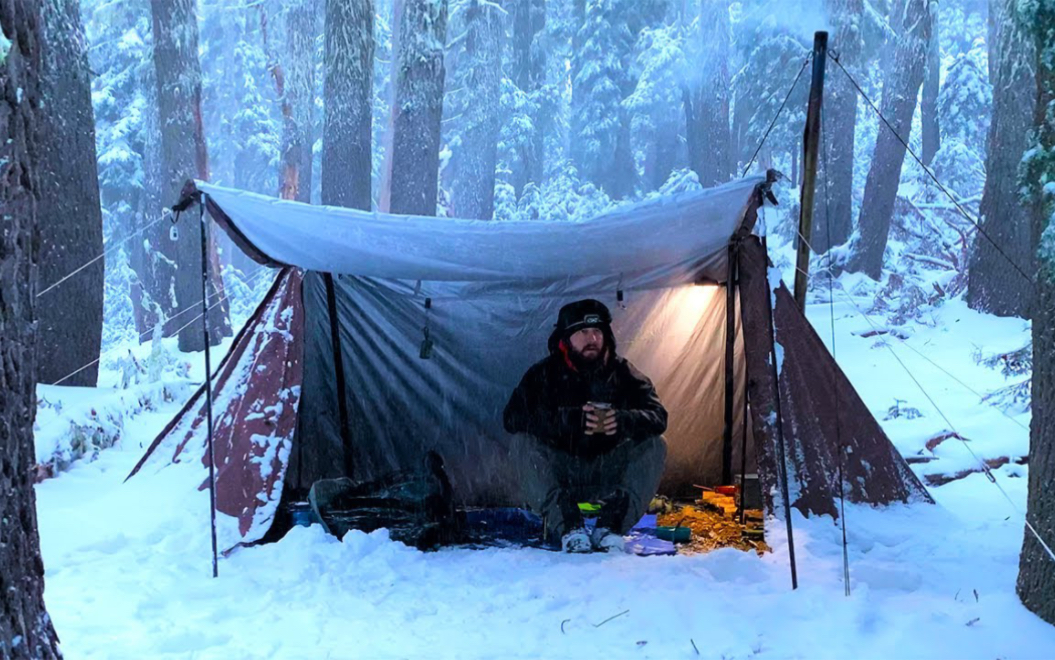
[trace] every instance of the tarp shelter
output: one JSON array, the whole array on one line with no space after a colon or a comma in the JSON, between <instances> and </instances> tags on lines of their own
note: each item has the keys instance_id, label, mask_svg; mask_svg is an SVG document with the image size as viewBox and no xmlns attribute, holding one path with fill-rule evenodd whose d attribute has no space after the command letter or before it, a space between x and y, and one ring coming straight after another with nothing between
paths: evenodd
<instances>
[{"instance_id":1,"label":"tarp shelter","mask_svg":"<svg viewBox=\"0 0 1055 660\"><path fill-rule=\"evenodd\" d=\"M772 181L756 176L713 188L626 205L584 222L495 222L393 215L286 201L198 182L195 190L211 216L252 259L281 269L271 290L238 336L214 377L216 487L221 548L259 540L269 529L283 500L302 499L316 479L346 476L365 481L394 470L417 468L429 449L442 454L460 505L518 506L521 465L502 426L502 409L526 368L543 357L559 306L578 298L595 297L611 307L619 350L653 380L669 414L667 467L660 491L675 495L690 495L695 484L718 485L742 469L741 446L747 446L746 471L759 474L768 509L780 502L778 403L787 459L789 501L806 513L835 514L841 455L845 496L852 502L932 501L888 439L768 264L756 222ZM207 462L203 388L157 437L136 469L190 459Z\"/></svg>"}]
</instances>

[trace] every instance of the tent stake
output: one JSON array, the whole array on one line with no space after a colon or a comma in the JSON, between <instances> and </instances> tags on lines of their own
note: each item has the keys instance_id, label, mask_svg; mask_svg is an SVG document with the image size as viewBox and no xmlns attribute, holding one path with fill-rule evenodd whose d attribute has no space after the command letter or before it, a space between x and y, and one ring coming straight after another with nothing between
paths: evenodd
<instances>
[{"instance_id":1,"label":"tent stake","mask_svg":"<svg viewBox=\"0 0 1055 660\"><path fill-rule=\"evenodd\" d=\"M211 387L212 370L211 369L209 315L207 285L209 275L207 250L205 209L206 205L205 193L202 193L199 201L200 223L202 284L202 320L206 376L205 385L207 420L207 440L209 460L210 523L211 527L212 571L214 579L218 576L216 521L215 462L213 431L213 407Z\"/></svg>"},{"instance_id":2,"label":"tent stake","mask_svg":"<svg viewBox=\"0 0 1055 660\"><path fill-rule=\"evenodd\" d=\"M818 150L820 139L820 115L823 96L827 51L828 32L818 31L815 35L812 64L812 80L807 115L807 119L804 131L803 180L800 203L800 215L796 271L794 287L794 298L801 312L805 310L806 291L807 287L814 202L818 165Z\"/></svg>"},{"instance_id":3,"label":"tent stake","mask_svg":"<svg viewBox=\"0 0 1055 660\"><path fill-rule=\"evenodd\" d=\"M777 365L776 342L774 315L775 300L772 289L767 281L767 316L771 343L770 360L775 392L776 422L781 482L781 490L789 548L789 558L793 590L798 588L790 499L788 485L785 436L783 431L781 397L781 390ZM762 236L761 240L764 253L768 262L768 250L766 237Z\"/></svg>"}]
</instances>

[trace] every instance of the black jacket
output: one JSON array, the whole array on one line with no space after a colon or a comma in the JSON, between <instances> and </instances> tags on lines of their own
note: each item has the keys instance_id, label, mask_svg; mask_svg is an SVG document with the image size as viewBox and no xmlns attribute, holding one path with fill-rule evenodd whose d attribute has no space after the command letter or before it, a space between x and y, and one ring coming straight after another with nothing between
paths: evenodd
<instances>
[{"instance_id":1,"label":"black jacket","mask_svg":"<svg viewBox=\"0 0 1055 660\"><path fill-rule=\"evenodd\" d=\"M639 440L663 434L667 425L667 412L661 403L651 381L624 358L612 355L605 366L593 372L581 373L571 368L560 351L554 351L546 358L530 367L513 393L504 411L504 426L509 433L527 433L559 449L578 455L595 455L606 452L623 440ZM586 434L582 407L589 401L611 403L616 412L618 430L615 435Z\"/></svg>"}]
</instances>

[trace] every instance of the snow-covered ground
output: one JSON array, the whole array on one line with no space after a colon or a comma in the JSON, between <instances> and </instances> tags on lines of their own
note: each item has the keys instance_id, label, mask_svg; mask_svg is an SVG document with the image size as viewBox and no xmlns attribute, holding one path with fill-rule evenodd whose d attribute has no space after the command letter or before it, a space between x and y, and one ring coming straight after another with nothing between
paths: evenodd
<instances>
[{"instance_id":1,"label":"snow-covered ground","mask_svg":"<svg viewBox=\"0 0 1055 660\"><path fill-rule=\"evenodd\" d=\"M843 595L841 532L831 519L794 519L800 590L791 591L783 527L774 521L767 532L776 552L760 557L730 549L695 557L571 556L531 549L449 550L424 554L388 540L384 533L351 533L340 543L317 528L296 528L280 543L238 551L220 562L220 579L211 579L207 493L197 491L201 469L190 462L122 483L146 445L180 405L171 401L140 412L116 446L37 486L42 545L47 573L46 598L67 658L755 658L1055 658L1055 629L1025 610L1014 594L1028 467L1011 464L993 471L1018 511L979 473L931 490L939 506L846 509L852 596ZM954 301L934 311L935 328L914 324L908 344L965 383L961 385L893 338L890 345L982 458L1025 455L1028 444L1028 413L1009 416L981 402L966 387L983 394L1004 384L999 373L976 364L971 355L1016 349L1028 340L1028 326L1021 321L983 317ZM868 325L847 298L836 295L836 352L841 365L881 421L897 398L923 415L881 422L901 451L910 456L948 425L877 338L854 335ZM948 440L931 452L938 459L913 466L921 475L970 469L973 460L960 441ZM829 306L812 305L808 316L830 343Z\"/></svg>"}]
</instances>

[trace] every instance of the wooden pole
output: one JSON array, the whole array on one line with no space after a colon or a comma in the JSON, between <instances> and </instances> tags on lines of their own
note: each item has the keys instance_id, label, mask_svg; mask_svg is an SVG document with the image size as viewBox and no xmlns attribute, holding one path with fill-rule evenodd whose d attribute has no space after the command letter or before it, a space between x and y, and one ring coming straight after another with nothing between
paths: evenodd
<instances>
[{"instance_id":1,"label":"wooden pole","mask_svg":"<svg viewBox=\"0 0 1055 660\"><path fill-rule=\"evenodd\" d=\"M813 212L818 163L818 150L820 142L821 114L827 54L828 32L815 32L812 66L812 78L808 109L803 141L803 160L802 164L803 182L801 190L797 264L794 288L794 296L800 311L804 311L807 287Z\"/></svg>"}]
</instances>

